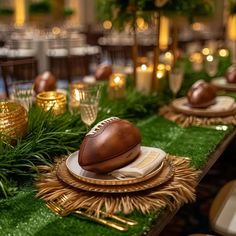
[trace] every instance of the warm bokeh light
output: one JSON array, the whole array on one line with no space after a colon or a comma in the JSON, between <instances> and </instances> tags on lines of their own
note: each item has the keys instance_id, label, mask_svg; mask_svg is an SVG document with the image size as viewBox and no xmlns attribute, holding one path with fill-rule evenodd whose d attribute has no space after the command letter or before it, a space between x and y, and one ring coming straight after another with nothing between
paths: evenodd
<instances>
[{"instance_id":1,"label":"warm bokeh light","mask_svg":"<svg viewBox=\"0 0 236 236\"><path fill-rule=\"evenodd\" d=\"M192 29L195 31L199 31L203 30L203 24L199 22L196 22L192 24Z\"/></svg>"},{"instance_id":2,"label":"warm bokeh light","mask_svg":"<svg viewBox=\"0 0 236 236\"><path fill-rule=\"evenodd\" d=\"M122 79L118 76L117 75L114 79L115 84L116 83L119 83L121 80Z\"/></svg>"},{"instance_id":3,"label":"warm bokeh light","mask_svg":"<svg viewBox=\"0 0 236 236\"><path fill-rule=\"evenodd\" d=\"M228 20L227 28L228 38L231 40L236 40L236 14L231 16L230 16Z\"/></svg>"},{"instance_id":4,"label":"warm bokeh light","mask_svg":"<svg viewBox=\"0 0 236 236\"><path fill-rule=\"evenodd\" d=\"M172 67L170 66L172 65L166 65L165 67L166 71L170 71Z\"/></svg>"},{"instance_id":5,"label":"warm bokeh light","mask_svg":"<svg viewBox=\"0 0 236 236\"><path fill-rule=\"evenodd\" d=\"M193 62L202 63L203 59L203 57L201 53L199 52L194 52L196 53L192 53L189 59L192 63Z\"/></svg>"},{"instance_id":6,"label":"warm bokeh light","mask_svg":"<svg viewBox=\"0 0 236 236\"><path fill-rule=\"evenodd\" d=\"M145 22L145 21L142 17L138 17L136 21L137 29L139 31L144 31L148 29L148 27L149 27L147 22Z\"/></svg>"},{"instance_id":7,"label":"warm bokeh light","mask_svg":"<svg viewBox=\"0 0 236 236\"><path fill-rule=\"evenodd\" d=\"M15 22L16 26L20 26L24 25L25 21L26 12L25 11L25 0L15 0Z\"/></svg>"},{"instance_id":8,"label":"warm bokeh light","mask_svg":"<svg viewBox=\"0 0 236 236\"><path fill-rule=\"evenodd\" d=\"M219 55L222 57L226 57L229 56L229 51L226 49L220 49L219 51Z\"/></svg>"},{"instance_id":9,"label":"warm bokeh light","mask_svg":"<svg viewBox=\"0 0 236 236\"><path fill-rule=\"evenodd\" d=\"M208 48L203 48L202 50L202 54L206 56L210 54L210 49Z\"/></svg>"},{"instance_id":10,"label":"warm bokeh light","mask_svg":"<svg viewBox=\"0 0 236 236\"><path fill-rule=\"evenodd\" d=\"M138 17L136 21L137 27L141 29L144 27L145 23L144 19L142 17Z\"/></svg>"},{"instance_id":11,"label":"warm bokeh light","mask_svg":"<svg viewBox=\"0 0 236 236\"><path fill-rule=\"evenodd\" d=\"M145 71L146 69L147 71L147 66L144 64L141 65L141 70Z\"/></svg>"},{"instance_id":12,"label":"warm bokeh light","mask_svg":"<svg viewBox=\"0 0 236 236\"><path fill-rule=\"evenodd\" d=\"M163 64L158 64L157 69L160 70L165 70L165 67L167 67Z\"/></svg>"},{"instance_id":13,"label":"warm bokeh light","mask_svg":"<svg viewBox=\"0 0 236 236\"><path fill-rule=\"evenodd\" d=\"M160 37L159 41L160 39L159 45L160 43L160 48L163 50L167 48L168 47L169 39L169 19L166 17L162 16L161 18L160 27Z\"/></svg>"},{"instance_id":14,"label":"warm bokeh light","mask_svg":"<svg viewBox=\"0 0 236 236\"><path fill-rule=\"evenodd\" d=\"M111 29L112 27L112 22L108 20L105 20L103 23L103 28L107 30Z\"/></svg>"},{"instance_id":15,"label":"warm bokeh light","mask_svg":"<svg viewBox=\"0 0 236 236\"><path fill-rule=\"evenodd\" d=\"M206 58L207 61L212 62L214 58L213 57L212 55L208 55Z\"/></svg>"},{"instance_id":16,"label":"warm bokeh light","mask_svg":"<svg viewBox=\"0 0 236 236\"><path fill-rule=\"evenodd\" d=\"M60 34L61 30L59 27L53 27L52 29L52 33L56 35L59 34Z\"/></svg>"},{"instance_id":17,"label":"warm bokeh light","mask_svg":"<svg viewBox=\"0 0 236 236\"><path fill-rule=\"evenodd\" d=\"M162 71L157 71L156 76L159 80L160 79L163 77L164 77L164 72Z\"/></svg>"}]
</instances>

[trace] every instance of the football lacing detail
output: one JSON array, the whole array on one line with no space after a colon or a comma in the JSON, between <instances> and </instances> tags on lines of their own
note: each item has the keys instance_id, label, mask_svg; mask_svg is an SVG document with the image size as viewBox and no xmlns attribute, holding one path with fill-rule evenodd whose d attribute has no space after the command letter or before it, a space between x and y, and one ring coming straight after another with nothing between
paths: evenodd
<instances>
[{"instance_id":1,"label":"football lacing detail","mask_svg":"<svg viewBox=\"0 0 236 236\"><path fill-rule=\"evenodd\" d=\"M115 120L119 120L119 118L117 117L112 117L108 118L100 122L93 127L86 135L86 136L89 135L93 135L97 133L99 129L105 125L105 124L110 123L110 122Z\"/></svg>"}]
</instances>

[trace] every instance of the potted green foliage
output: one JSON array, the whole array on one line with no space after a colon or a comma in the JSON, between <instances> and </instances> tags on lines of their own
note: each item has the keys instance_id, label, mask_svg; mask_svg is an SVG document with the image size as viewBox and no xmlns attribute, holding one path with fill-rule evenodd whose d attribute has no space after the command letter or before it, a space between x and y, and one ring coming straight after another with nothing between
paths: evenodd
<instances>
[{"instance_id":1,"label":"potted green foliage","mask_svg":"<svg viewBox=\"0 0 236 236\"><path fill-rule=\"evenodd\" d=\"M75 11L73 11L75 10L70 7L65 7L63 10L63 16L65 17L69 17L73 15Z\"/></svg>"},{"instance_id":2,"label":"potted green foliage","mask_svg":"<svg viewBox=\"0 0 236 236\"><path fill-rule=\"evenodd\" d=\"M0 21L7 23L12 22L13 20L14 10L10 7L0 7Z\"/></svg>"},{"instance_id":3,"label":"potted green foliage","mask_svg":"<svg viewBox=\"0 0 236 236\"><path fill-rule=\"evenodd\" d=\"M32 22L39 25L46 22L48 23L51 22L51 18L50 14L52 11L52 5L50 0L41 0L43 1L36 2L32 2L29 4L28 13L29 11L30 21Z\"/></svg>"}]
</instances>

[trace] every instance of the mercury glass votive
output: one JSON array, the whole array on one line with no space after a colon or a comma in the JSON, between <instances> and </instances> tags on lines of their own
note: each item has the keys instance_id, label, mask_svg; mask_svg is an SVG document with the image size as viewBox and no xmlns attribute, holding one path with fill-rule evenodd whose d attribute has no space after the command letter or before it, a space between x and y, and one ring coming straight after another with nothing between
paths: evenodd
<instances>
[{"instance_id":1,"label":"mercury glass votive","mask_svg":"<svg viewBox=\"0 0 236 236\"><path fill-rule=\"evenodd\" d=\"M192 53L189 59L190 61L191 63L192 61L192 67L194 71L201 71L203 68L203 55L199 52L194 52L196 53Z\"/></svg>"},{"instance_id":2,"label":"mercury glass votive","mask_svg":"<svg viewBox=\"0 0 236 236\"><path fill-rule=\"evenodd\" d=\"M109 84L108 88L109 96L111 99L117 99L124 98L125 94L126 84L126 75L121 73L114 73L110 76L109 80Z\"/></svg>"},{"instance_id":3,"label":"mercury glass votive","mask_svg":"<svg viewBox=\"0 0 236 236\"><path fill-rule=\"evenodd\" d=\"M8 101L0 101L0 139L7 139L5 138L15 139L23 137L26 133L27 132L28 120L27 112L25 108L20 104L16 102L6 100Z\"/></svg>"},{"instance_id":4,"label":"mercury glass votive","mask_svg":"<svg viewBox=\"0 0 236 236\"><path fill-rule=\"evenodd\" d=\"M66 96L64 93L55 91L46 91L48 92L43 92L38 94L36 98L36 104L45 111L49 111L50 110L56 115L63 114L66 110Z\"/></svg>"},{"instance_id":5,"label":"mercury glass votive","mask_svg":"<svg viewBox=\"0 0 236 236\"><path fill-rule=\"evenodd\" d=\"M154 86L154 90L158 92L160 92L164 89L166 80L166 74L167 72L166 65L162 64L158 64L156 71L156 78Z\"/></svg>"}]
</instances>

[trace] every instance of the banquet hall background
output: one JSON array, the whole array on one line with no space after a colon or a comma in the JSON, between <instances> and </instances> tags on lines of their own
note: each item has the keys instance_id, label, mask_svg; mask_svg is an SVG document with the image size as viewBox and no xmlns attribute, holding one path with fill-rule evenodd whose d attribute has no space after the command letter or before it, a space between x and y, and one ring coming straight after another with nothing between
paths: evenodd
<instances>
[{"instance_id":1,"label":"banquet hall background","mask_svg":"<svg viewBox=\"0 0 236 236\"><path fill-rule=\"evenodd\" d=\"M133 41L132 30L129 24L120 31L105 14L102 10L102 2L93 0L83 1L70 0L52 1L9 0L11 1L0 1L0 21L1 25L0 36L0 53L1 61L10 60L32 58L36 59L37 67L37 74L49 70L61 81L61 86L68 81L82 79L83 76L94 75L95 69L97 65L103 62L113 63L115 70L120 70L119 66L126 66L126 70L132 70L132 47ZM228 32L229 1L218 1L216 0L212 9L205 13L198 12L192 19L187 19L183 17L177 18L178 26L178 45L179 53L185 54L190 57L192 54L193 60L199 60L194 52L199 52L205 48L205 54L209 48L212 52L221 49L225 49L230 50L232 57L235 57L235 44L230 35L235 33ZM155 24L153 19L145 19L145 15L137 18L137 26L138 56L140 60L145 57L151 60L156 39L155 34ZM161 22L160 42L161 56L161 61L170 60L168 53L172 51L173 45L173 37L175 26L171 17L163 16ZM5 93L2 78L1 80L1 93ZM66 63L68 56L73 58L70 63Z\"/></svg>"}]
</instances>

